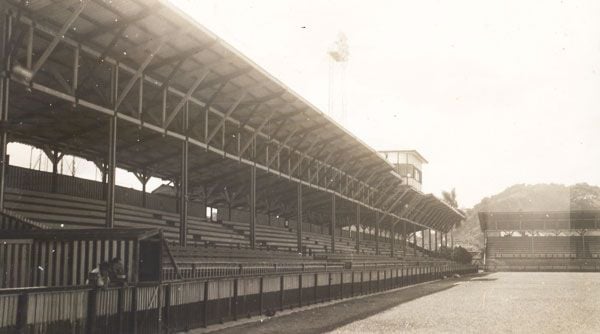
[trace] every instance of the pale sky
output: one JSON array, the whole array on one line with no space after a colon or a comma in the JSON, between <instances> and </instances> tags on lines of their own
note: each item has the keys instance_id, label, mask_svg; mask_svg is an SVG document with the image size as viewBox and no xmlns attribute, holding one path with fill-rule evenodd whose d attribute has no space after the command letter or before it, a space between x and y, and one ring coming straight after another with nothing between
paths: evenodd
<instances>
[{"instance_id":1,"label":"pale sky","mask_svg":"<svg viewBox=\"0 0 600 334\"><path fill-rule=\"evenodd\" d=\"M600 1L481 1L437 1L259 0L173 0L198 21L323 111L328 112L329 82L329 59L326 53L341 31L348 37L350 57L345 74L345 91L346 119L340 119L341 81L340 70L334 74L336 108L331 115L358 137L375 149L416 149L430 161L423 171L424 191L440 195L441 191L456 187L461 207L471 207L484 197L495 194L516 183L600 183ZM27 149L12 143L11 162L26 166L36 158ZM117 183L141 189L134 176L121 170L117 176ZM78 174L94 179L95 169L91 163L78 162ZM151 180L149 190L160 184L160 180Z\"/></svg>"},{"instance_id":2,"label":"pale sky","mask_svg":"<svg viewBox=\"0 0 600 334\"><path fill-rule=\"evenodd\" d=\"M340 122L353 133L375 149L417 149L430 161L424 168L424 191L439 195L442 190L456 187L461 206L469 207L515 183L600 183L600 1L349 1L223 0L207 1L173 0L201 23L322 110L327 113L329 90L329 60L326 53L341 31L348 37L350 56L345 76L347 118ZM333 75L337 86L342 81L339 75ZM334 110L333 117L339 120L339 110ZM341 91L335 91L333 95L341 99Z\"/></svg>"}]
</instances>

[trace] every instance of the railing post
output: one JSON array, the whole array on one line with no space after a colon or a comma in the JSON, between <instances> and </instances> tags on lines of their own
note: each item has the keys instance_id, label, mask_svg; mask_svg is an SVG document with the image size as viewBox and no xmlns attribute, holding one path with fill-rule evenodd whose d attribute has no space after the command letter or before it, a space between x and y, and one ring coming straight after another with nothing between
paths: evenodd
<instances>
[{"instance_id":1,"label":"railing post","mask_svg":"<svg viewBox=\"0 0 600 334\"><path fill-rule=\"evenodd\" d=\"M280 279L280 310L282 311L284 308L284 276L281 276Z\"/></svg>"},{"instance_id":2,"label":"railing post","mask_svg":"<svg viewBox=\"0 0 600 334\"><path fill-rule=\"evenodd\" d=\"M236 277L236 279L234 279L233 300L233 321L238 320L238 298L239 290L238 292L239 286L239 281Z\"/></svg>"},{"instance_id":3,"label":"railing post","mask_svg":"<svg viewBox=\"0 0 600 334\"><path fill-rule=\"evenodd\" d=\"M302 280L303 276L301 273L299 276L299 281L298 298L298 306L301 307L302 307Z\"/></svg>"},{"instance_id":4,"label":"railing post","mask_svg":"<svg viewBox=\"0 0 600 334\"><path fill-rule=\"evenodd\" d=\"M122 287L118 289L117 294L118 292L117 299L117 306L118 328L118 332L119 334L123 334L128 332L124 330L123 326L123 322L124 318L123 319L124 311L124 291L125 289L126 288Z\"/></svg>"},{"instance_id":5,"label":"railing post","mask_svg":"<svg viewBox=\"0 0 600 334\"><path fill-rule=\"evenodd\" d=\"M131 306L130 323L131 321L129 328L130 329L132 334L137 334L137 322L138 316L137 312L138 308L137 302L138 290L137 286L132 288L131 301Z\"/></svg>"},{"instance_id":6,"label":"railing post","mask_svg":"<svg viewBox=\"0 0 600 334\"><path fill-rule=\"evenodd\" d=\"M167 284L166 286L165 284L164 298L165 302L163 326L165 328L166 332L167 333L171 333L170 329L171 315L170 309L171 307L171 284Z\"/></svg>"},{"instance_id":7,"label":"railing post","mask_svg":"<svg viewBox=\"0 0 600 334\"><path fill-rule=\"evenodd\" d=\"M314 294L313 302L314 304L318 303L318 273L315 273L314 276L314 288L313 286Z\"/></svg>"},{"instance_id":8,"label":"railing post","mask_svg":"<svg viewBox=\"0 0 600 334\"><path fill-rule=\"evenodd\" d=\"M207 280L204 285L204 298L203 302L204 306L203 311L203 326L205 329L208 325L208 289L209 283Z\"/></svg>"},{"instance_id":9,"label":"railing post","mask_svg":"<svg viewBox=\"0 0 600 334\"><path fill-rule=\"evenodd\" d=\"M342 299L344 298L343 293L344 277L344 273L342 272L344 271L340 272L340 299Z\"/></svg>"},{"instance_id":10,"label":"railing post","mask_svg":"<svg viewBox=\"0 0 600 334\"><path fill-rule=\"evenodd\" d=\"M361 271L361 295L365 294L364 293L364 271Z\"/></svg>"},{"instance_id":11,"label":"railing post","mask_svg":"<svg viewBox=\"0 0 600 334\"><path fill-rule=\"evenodd\" d=\"M16 333L23 334L27 333L27 318L28 312L29 296L27 293L23 293L18 296L17 312L16 327Z\"/></svg>"},{"instance_id":12,"label":"railing post","mask_svg":"<svg viewBox=\"0 0 600 334\"><path fill-rule=\"evenodd\" d=\"M332 274L330 271L328 274L329 281L328 279L328 300L331 301L332 299Z\"/></svg>"},{"instance_id":13,"label":"railing post","mask_svg":"<svg viewBox=\"0 0 600 334\"><path fill-rule=\"evenodd\" d=\"M92 334L96 332L97 302L97 289L92 289L88 292L87 313L87 320L86 331L88 334Z\"/></svg>"},{"instance_id":14,"label":"railing post","mask_svg":"<svg viewBox=\"0 0 600 334\"><path fill-rule=\"evenodd\" d=\"M263 314L264 302L264 292L263 294L264 288L264 278L265 277L261 276L259 282L259 315L261 315Z\"/></svg>"},{"instance_id":15,"label":"railing post","mask_svg":"<svg viewBox=\"0 0 600 334\"><path fill-rule=\"evenodd\" d=\"M351 274L352 278L351 281L351 297L354 297L355 293L355 278L354 271L352 271Z\"/></svg>"}]
</instances>

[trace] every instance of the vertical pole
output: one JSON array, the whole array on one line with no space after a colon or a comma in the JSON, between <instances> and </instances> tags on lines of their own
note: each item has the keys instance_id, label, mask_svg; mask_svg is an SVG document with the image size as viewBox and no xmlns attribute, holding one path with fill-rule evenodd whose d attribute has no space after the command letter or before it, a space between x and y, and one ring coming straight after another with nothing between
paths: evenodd
<instances>
[{"instance_id":1,"label":"vertical pole","mask_svg":"<svg viewBox=\"0 0 600 334\"><path fill-rule=\"evenodd\" d=\"M144 173L144 178L142 182L142 207L146 208L147 204L147 193L146 188L148 179L147 179L145 174Z\"/></svg>"},{"instance_id":2,"label":"vertical pole","mask_svg":"<svg viewBox=\"0 0 600 334\"><path fill-rule=\"evenodd\" d=\"M164 296L164 301L165 307L164 305L163 326L164 330L165 328L166 333L171 333L170 326L171 328L172 318L173 318L171 310L171 287L170 283L165 285ZM160 328L161 332L162 334L162 328Z\"/></svg>"},{"instance_id":3,"label":"vertical pole","mask_svg":"<svg viewBox=\"0 0 600 334\"><path fill-rule=\"evenodd\" d=\"M97 289L92 289L88 292L87 309L87 316L86 333L96 333L97 307Z\"/></svg>"},{"instance_id":4,"label":"vertical pole","mask_svg":"<svg viewBox=\"0 0 600 334\"><path fill-rule=\"evenodd\" d=\"M379 245L380 233L379 216L378 212L375 212L375 224L376 222L375 231L375 245L376 255L378 255L380 254Z\"/></svg>"},{"instance_id":5,"label":"vertical pole","mask_svg":"<svg viewBox=\"0 0 600 334\"><path fill-rule=\"evenodd\" d=\"M138 301L137 303L138 297L138 288L135 286L130 289L132 289L131 294L131 308L130 313L131 315L129 321L130 321L129 328L130 329L132 334L136 334L138 331L137 332L138 308Z\"/></svg>"},{"instance_id":6,"label":"vertical pole","mask_svg":"<svg viewBox=\"0 0 600 334\"><path fill-rule=\"evenodd\" d=\"M417 240L416 235L417 229L416 225L413 225L413 244L414 245L413 250L414 255L417 256Z\"/></svg>"},{"instance_id":7,"label":"vertical pole","mask_svg":"<svg viewBox=\"0 0 600 334\"><path fill-rule=\"evenodd\" d=\"M360 204L357 203L356 206L356 249L357 253L360 253Z\"/></svg>"},{"instance_id":8,"label":"vertical pole","mask_svg":"<svg viewBox=\"0 0 600 334\"><path fill-rule=\"evenodd\" d=\"M250 246L253 250L255 247L255 235L256 213L256 167L253 163L250 168L250 227Z\"/></svg>"},{"instance_id":9,"label":"vertical pole","mask_svg":"<svg viewBox=\"0 0 600 334\"><path fill-rule=\"evenodd\" d=\"M302 253L303 249L302 248L302 184L298 182L297 187L297 249L298 253Z\"/></svg>"},{"instance_id":10,"label":"vertical pole","mask_svg":"<svg viewBox=\"0 0 600 334\"><path fill-rule=\"evenodd\" d=\"M15 327L16 333L23 334L28 332L27 324L28 320L28 312L29 296L26 292L18 295L17 305L16 322Z\"/></svg>"},{"instance_id":11,"label":"vertical pole","mask_svg":"<svg viewBox=\"0 0 600 334\"><path fill-rule=\"evenodd\" d=\"M51 152L52 172L51 187L51 191L52 193L56 193L57 189L57 182L58 168L58 164L60 160L60 156L58 150L52 150Z\"/></svg>"},{"instance_id":12,"label":"vertical pole","mask_svg":"<svg viewBox=\"0 0 600 334\"><path fill-rule=\"evenodd\" d=\"M402 233L403 245L403 256L406 256L407 239L406 230L406 221L403 221L403 229Z\"/></svg>"},{"instance_id":13,"label":"vertical pole","mask_svg":"<svg viewBox=\"0 0 600 334\"><path fill-rule=\"evenodd\" d=\"M391 238L391 253L390 255L392 258L395 257L395 249L394 251L395 245L395 229L396 223L393 223L391 226L390 232Z\"/></svg>"},{"instance_id":14,"label":"vertical pole","mask_svg":"<svg viewBox=\"0 0 600 334\"><path fill-rule=\"evenodd\" d=\"M451 248L454 249L454 245L453 234L453 230L450 231L450 232Z\"/></svg>"},{"instance_id":15,"label":"vertical pole","mask_svg":"<svg viewBox=\"0 0 600 334\"><path fill-rule=\"evenodd\" d=\"M110 116L109 122L109 135L108 156L107 160L108 164L107 168L108 176L106 203L106 228L114 228L115 195L116 159L117 133L118 120L116 110L114 110L114 115ZM111 102L113 105L116 103L118 87L118 64L112 67L111 80Z\"/></svg>"},{"instance_id":16,"label":"vertical pole","mask_svg":"<svg viewBox=\"0 0 600 334\"><path fill-rule=\"evenodd\" d=\"M332 193L331 206L332 210L331 215L331 225L330 229L331 241L331 253L335 253L335 242L336 214L336 197L334 193Z\"/></svg>"},{"instance_id":17,"label":"vertical pole","mask_svg":"<svg viewBox=\"0 0 600 334\"><path fill-rule=\"evenodd\" d=\"M434 230L434 234L435 246L435 250L437 253L438 249L438 235L437 230Z\"/></svg>"},{"instance_id":18,"label":"vertical pole","mask_svg":"<svg viewBox=\"0 0 600 334\"><path fill-rule=\"evenodd\" d=\"M429 246L428 248L430 252L432 250L431 235L431 229L428 229L428 241Z\"/></svg>"},{"instance_id":19,"label":"vertical pole","mask_svg":"<svg viewBox=\"0 0 600 334\"><path fill-rule=\"evenodd\" d=\"M5 72L0 79L0 122L3 124L8 124L9 94L9 83L10 85L9 75L11 67L11 58L9 52L9 42L12 36L12 16L8 12L4 21L2 41L2 47L1 54L4 59L4 63L1 69ZM6 127L2 127L0 134L0 209L4 209L5 186L7 167L7 155L8 135Z\"/></svg>"},{"instance_id":20,"label":"vertical pole","mask_svg":"<svg viewBox=\"0 0 600 334\"><path fill-rule=\"evenodd\" d=\"M187 134L188 128L188 103L186 103L183 113L183 131L186 135L186 139L182 142L181 153L181 166L180 189L180 202L179 200L180 208L180 229L179 242L181 246L187 246L187 238L188 230L187 226L188 196L188 161L189 143Z\"/></svg>"}]
</instances>

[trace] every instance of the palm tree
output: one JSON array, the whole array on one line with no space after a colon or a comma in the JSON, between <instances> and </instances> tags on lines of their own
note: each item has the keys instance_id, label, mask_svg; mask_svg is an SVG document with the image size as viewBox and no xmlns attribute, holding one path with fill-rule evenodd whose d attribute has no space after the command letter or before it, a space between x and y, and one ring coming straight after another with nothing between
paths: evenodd
<instances>
[{"instance_id":1,"label":"palm tree","mask_svg":"<svg viewBox=\"0 0 600 334\"><path fill-rule=\"evenodd\" d=\"M455 188L451 188L453 189L449 192L447 191L442 191L442 195L445 202L446 202L452 207L456 209L458 209L458 206L456 193Z\"/></svg>"},{"instance_id":2,"label":"palm tree","mask_svg":"<svg viewBox=\"0 0 600 334\"><path fill-rule=\"evenodd\" d=\"M455 188L452 188L452 190L448 192L449 191L442 191L442 196L444 201L453 208L458 209L457 195L456 194ZM457 228L461 226L462 221L460 221L456 223L455 227L457 227Z\"/></svg>"}]
</instances>

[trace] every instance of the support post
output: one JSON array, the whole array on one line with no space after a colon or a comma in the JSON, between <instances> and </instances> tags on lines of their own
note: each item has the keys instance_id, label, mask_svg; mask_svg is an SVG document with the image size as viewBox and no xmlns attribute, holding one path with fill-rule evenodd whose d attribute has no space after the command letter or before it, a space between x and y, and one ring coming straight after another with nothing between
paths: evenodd
<instances>
[{"instance_id":1,"label":"support post","mask_svg":"<svg viewBox=\"0 0 600 334\"><path fill-rule=\"evenodd\" d=\"M250 227L250 245L251 249L255 249L256 245L256 239L255 235L256 221L256 167L253 163L250 168Z\"/></svg>"},{"instance_id":2,"label":"support post","mask_svg":"<svg viewBox=\"0 0 600 334\"><path fill-rule=\"evenodd\" d=\"M114 109L114 114L109 117L109 130L108 147L107 168L108 178L106 196L106 228L114 228L115 202L116 167L117 132L118 128L118 119L116 109ZM119 72L119 67L118 64L112 67L110 89L110 100L112 105L115 106L118 94Z\"/></svg>"},{"instance_id":3,"label":"support post","mask_svg":"<svg viewBox=\"0 0 600 334\"><path fill-rule=\"evenodd\" d=\"M302 248L302 197L302 184L298 182L297 187L297 229L296 227L297 233L297 249L298 253L302 253L303 249Z\"/></svg>"},{"instance_id":4,"label":"support post","mask_svg":"<svg viewBox=\"0 0 600 334\"><path fill-rule=\"evenodd\" d=\"M356 249L357 253L360 253L360 204L357 203L356 206Z\"/></svg>"},{"instance_id":5,"label":"support post","mask_svg":"<svg viewBox=\"0 0 600 334\"><path fill-rule=\"evenodd\" d=\"M1 54L4 61L0 70L5 73L0 78L0 122L2 125L0 135L0 210L4 208L5 186L7 167L7 157L8 135L7 127L8 123L9 99L9 88L10 82L9 75L11 67L11 60L9 46L10 41L12 37L12 17L10 13L6 13L2 35L2 47Z\"/></svg>"},{"instance_id":6,"label":"support post","mask_svg":"<svg viewBox=\"0 0 600 334\"><path fill-rule=\"evenodd\" d=\"M375 245L376 255L378 255L380 254L379 245L380 234L379 215L377 211L375 214L375 224L376 222L375 231Z\"/></svg>"},{"instance_id":7,"label":"support post","mask_svg":"<svg viewBox=\"0 0 600 334\"><path fill-rule=\"evenodd\" d=\"M105 228L114 228L115 197L116 155L117 127L117 116L110 116L109 133L109 151L107 169L107 173L108 181L106 185L106 217Z\"/></svg>"},{"instance_id":8,"label":"support post","mask_svg":"<svg viewBox=\"0 0 600 334\"><path fill-rule=\"evenodd\" d=\"M180 225L179 242L181 246L187 246L187 238L188 230L187 226L188 204L188 164L189 142L186 137L186 140L182 141L181 156L181 172L179 192L180 198L179 202L180 208L179 212L180 214ZM184 115L184 126L187 130L187 106Z\"/></svg>"},{"instance_id":9,"label":"support post","mask_svg":"<svg viewBox=\"0 0 600 334\"><path fill-rule=\"evenodd\" d=\"M435 250L437 253L438 249L438 235L437 230L434 230L434 234L435 246Z\"/></svg>"},{"instance_id":10,"label":"support post","mask_svg":"<svg viewBox=\"0 0 600 334\"><path fill-rule=\"evenodd\" d=\"M429 245L428 250L431 251L432 251L431 235L431 229L428 229L428 243Z\"/></svg>"},{"instance_id":11,"label":"support post","mask_svg":"<svg viewBox=\"0 0 600 334\"><path fill-rule=\"evenodd\" d=\"M336 195L332 192L331 207L332 208L331 217L330 233L331 239L331 253L335 253L335 242L336 214Z\"/></svg>"},{"instance_id":12,"label":"support post","mask_svg":"<svg viewBox=\"0 0 600 334\"><path fill-rule=\"evenodd\" d=\"M413 250L414 256L417 256L417 241L416 236L417 228L414 224L412 229L413 235Z\"/></svg>"},{"instance_id":13,"label":"support post","mask_svg":"<svg viewBox=\"0 0 600 334\"><path fill-rule=\"evenodd\" d=\"M395 257L395 249L394 251L395 245L395 229L396 223L393 223L391 226L390 231L391 241L390 239L391 245L391 250L390 255L392 258Z\"/></svg>"},{"instance_id":14,"label":"support post","mask_svg":"<svg viewBox=\"0 0 600 334\"><path fill-rule=\"evenodd\" d=\"M406 256L407 239L406 228L406 221L403 221L403 229L402 233L403 245L403 255Z\"/></svg>"}]
</instances>

